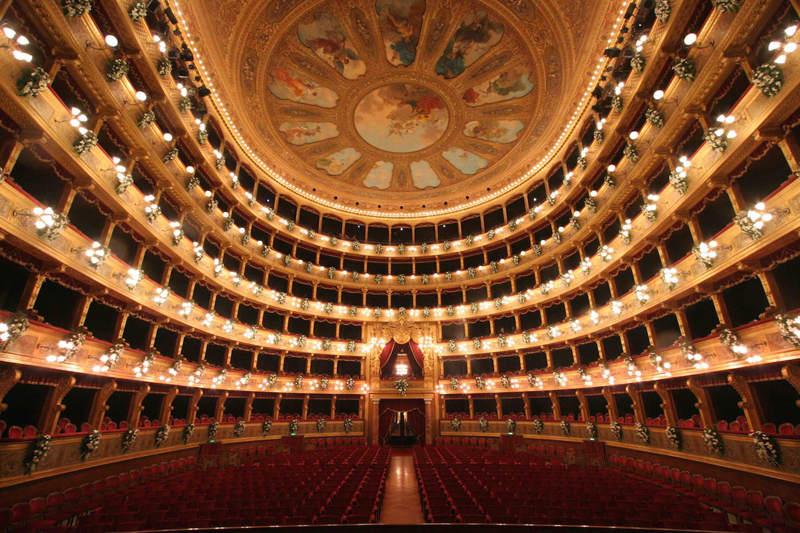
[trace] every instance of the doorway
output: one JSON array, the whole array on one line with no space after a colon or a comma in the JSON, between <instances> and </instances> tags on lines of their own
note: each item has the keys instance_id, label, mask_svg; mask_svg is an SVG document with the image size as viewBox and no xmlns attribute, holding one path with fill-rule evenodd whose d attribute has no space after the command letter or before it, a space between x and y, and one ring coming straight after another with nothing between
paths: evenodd
<instances>
[{"instance_id":1,"label":"doorway","mask_svg":"<svg viewBox=\"0 0 800 533\"><path fill-rule=\"evenodd\" d=\"M379 404L379 439L381 444L387 444L397 446L411 446L425 443L425 431L426 425L424 400L404 400L381 400Z\"/></svg>"},{"instance_id":2,"label":"doorway","mask_svg":"<svg viewBox=\"0 0 800 533\"><path fill-rule=\"evenodd\" d=\"M396 412L393 417L391 429L389 434L388 443L393 446L412 446L417 444L417 435L409 421L409 412Z\"/></svg>"}]
</instances>

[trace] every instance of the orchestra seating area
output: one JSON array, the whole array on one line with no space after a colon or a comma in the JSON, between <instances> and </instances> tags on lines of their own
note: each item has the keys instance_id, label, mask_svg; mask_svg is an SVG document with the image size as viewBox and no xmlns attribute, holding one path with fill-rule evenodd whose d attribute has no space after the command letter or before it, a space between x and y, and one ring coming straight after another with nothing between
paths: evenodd
<instances>
[{"instance_id":1,"label":"orchestra seating area","mask_svg":"<svg viewBox=\"0 0 800 533\"><path fill-rule=\"evenodd\" d=\"M611 468L565 466L562 457L527 453L503 454L485 447L454 445L415 446L414 456L421 501L427 523L465 523L581 525L677 529L712 531L736 531L760 533L766 529L779 533L800 532L800 504L752 491L664 465L657 465L611 455Z\"/></svg>"},{"instance_id":2,"label":"orchestra seating area","mask_svg":"<svg viewBox=\"0 0 800 533\"><path fill-rule=\"evenodd\" d=\"M93 533L190 528L358 523L375 523L379 518L391 448L359 445L312 450L298 456L250 454L236 465L225 468L195 469L195 461L149 467L133 477L132 473L111 478L15 505L9 509L0 510L0 532L19 533Z\"/></svg>"}]
</instances>

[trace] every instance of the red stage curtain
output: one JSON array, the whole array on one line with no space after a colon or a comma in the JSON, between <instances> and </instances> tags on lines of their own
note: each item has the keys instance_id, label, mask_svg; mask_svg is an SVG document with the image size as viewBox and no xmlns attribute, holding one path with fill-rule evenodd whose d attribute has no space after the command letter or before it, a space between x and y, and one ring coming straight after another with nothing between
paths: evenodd
<instances>
[{"instance_id":1,"label":"red stage curtain","mask_svg":"<svg viewBox=\"0 0 800 533\"><path fill-rule=\"evenodd\" d=\"M420 369L424 371L424 356L418 344L411 339L408 344L412 355L415 361L420 368Z\"/></svg>"},{"instance_id":2,"label":"red stage curtain","mask_svg":"<svg viewBox=\"0 0 800 533\"><path fill-rule=\"evenodd\" d=\"M396 344L394 340L390 340L385 346L380 356L380 364L382 369L388 363L391 356L394 348Z\"/></svg>"},{"instance_id":3,"label":"red stage curtain","mask_svg":"<svg viewBox=\"0 0 800 533\"><path fill-rule=\"evenodd\" d=\"M420 377L423 375L424 367L424 357L418 345L412 340L405 344L398 344L393 340L386 344L380 355L381 373L381 377L388 378L394 377L394 365L396 361L397 354L401 352L410 352L409 364L410 363L411 376Z\"/></svg>"},{"instance_id":4,"label":"red stage curtain","mask_svg":"<svg viewBox=\"0 0 800 533\"><path fill-rule=\"evenodd\" d=\"M418 437L418 443L425 444L425 409L424 400L414 400L398 399L396 400L381 400L379 406L379 437L382 444L385 443L391 430L391 422L395 413L402 412L408 412L407 420Z\"/></svg>"}]
</instances>

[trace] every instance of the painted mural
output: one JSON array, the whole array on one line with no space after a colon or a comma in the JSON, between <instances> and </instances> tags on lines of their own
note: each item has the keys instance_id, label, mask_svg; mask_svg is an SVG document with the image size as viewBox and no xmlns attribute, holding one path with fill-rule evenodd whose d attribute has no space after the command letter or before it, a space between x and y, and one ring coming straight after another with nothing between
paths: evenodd
<instances>
[{"instance_id":1,"label":"painted mural","mask_svg":"<svg viewBox=\"0 0 800 533\"><path fill-rule=\"evenodd\" d=\"M337 137L340 133L337 126L332 123L304 122L285 122L279 125L279 130L285 135L287 142L298 147L306 144L310 144Z\"/></svg>"},{"instance_id":2,"label":"painted mural","mask_svg":"<svg viewBox=\"0 0 800 533\"><path fill-rule=\"evenodd\" d=\"M367 174L363 182L365 186L372 188L382 189L387 189L391 184L394 167L393 162L377 161Z\"/></svg>"},{"instance_id":3,"label":"painted mural","mask_svg":"<svg viewBox=\"0 0 800 533\"><path fill-rule=\"evenodd\" d=\"M517 138L517 134L524 129L524 125L521 121L515 120L498 120L496 121L472 121L467 123L463 132L467 137L472 137L491 142L506 144L514 142Z\"/></svg>"},{"instance_id":4,"label":"painted mural","mask_svg":"<svg viewBox=\"0 0 800 533\"><path fill-rule=\"evenodd\" d=\"M268 89L276 98L326 108L332 108L337 105L339 97L337 93L330 89L324 87L294 71L282 68L276 68L270 72L273 81Z\"/></svg>"},{"instance_id":5,"label":"painted mural","mask_svg":"<svg viewBox=\"0 0 800 533\"><path fill-rule=\"evenodd\" d=\"M316 168L323 170L330 175L335 176L341 175L354 163L363 155L352 147L348 147L331 154L316 161Z\"/></svg>"},{"instance_id":6,"label":"painted mural","mask_svg":"<svg viewBox=\"0 0 800 533\"><path fill-rule=\"evenodd\" d=\"M355 108L354 123L357 131L366 142L379 149L395 153L408 153L427 148L440 139L446 131L449 124L449 114L443 99L433 91L423 86L410 83L392 83L373 90L364 97Z\"/></svg>"},{"instance_id":7,"label":"painted mural","mask_svg":"<svg viewBox=\"0 0 800 533\"><path fill-rule=\"evenodd\" d=\"M490 20L486 11L478 10L467 15L448 44L443 54L436 63L436 73L448 79L455 78L476 61L501 40L504 33L503 23Z\"/></svg>"},{"instance_id":8,"label":"painted mural","mask_svg":"<svg viewBox=\"0 0 800 533\"><path fill-rule=\"evenodd\" d=\"M480 156L457 147L451 147L442 153L443 157L462 173L466 175L471 175L488 166L488 160Z\"/></svg>"},{"instance_id":9,"label":"painted mural","mask_svg":"<svg viewBox=\"0 0 800 533\"><path fill-rule=\"evenodd\" d=\"M298 37L302 44L309 48L319 57L347 79L354 80L366 73L366 64L359 56L344 32L338 20L332 14L322 11L314 12L313 21L307 24L298 25Z\"/></svg>"},{"instance_id":10,"label":"painted mural","mask_svg":"<svg viewBox=\"0 0 800 533\"><path fill-rule=\"evenodd\" d=\"M408 66L415 61L426 4L425 0L376 0L376 7L387 59L393 66Z\"/></svg>"},{"instance_id":11,"label":"painted mural","mask_svg":"<svg viewBox=\"0 0 800 533\"><path fill-rule=\"evenodd\" d=\"M505 72L481 84L468 89L464 94L463 98L469 106L479 106L523 97L529 94L534 87L534 83L530 80L531 70L523 67L518 67Z\"/></svg>"},{"instance_id":12,"label":"painted mural","mask_svg":"<svg viewBox=\"0 0 800 533\"><path fill-rule=\"evenodd\" d=\"M434 188L439 186L441 182L438 176L433 169L428 161L417 161L410 163L413 184L418 189Z\"/></svg>"}]
</instances>

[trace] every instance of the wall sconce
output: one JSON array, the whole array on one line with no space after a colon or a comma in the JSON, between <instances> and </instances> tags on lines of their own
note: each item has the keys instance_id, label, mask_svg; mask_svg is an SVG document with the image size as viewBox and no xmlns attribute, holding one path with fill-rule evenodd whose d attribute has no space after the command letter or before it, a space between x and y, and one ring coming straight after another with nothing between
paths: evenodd
<instances>
[{"instance_id":1,"label":"wall sconce","mask_svg":"<svg viewBox=\"0 0 800 533\"><path fill-rule=\"evenodd\" d=\"M786 54L796 51L797 47L797 43L785 43L778 41L774 41L769 43L769 50L772 51L780 50L783 52L773 62L777 64L784 64L786 61ZM792 37L796 32L798 27L796 24L785 29L784 32L787 38Z\"/></svg>"},{"instance_id":2,"label":"wall sconce","mask_svg":"<svg viewBox=\"0 0 800 533\"><path fill-rule=\"evenodd\" d=\"M675 97L664 100L665 95L664 91L659 89L653 93L652 97L655 102L659 102L665 104L671 103L675 103L679 100Z\"/></svg>"},{"instance_id":3,"label":"wall sconce","mask_svg":"<svg viewBox=\"0 0 800 533\"><path fill-rule=\"evenodd\" d=\"M1 29L9 42L5 44L0 45L0 47L12 50L12 55L18 60L27 62L31 62L33 58L32 55L19 49L21 47L30 44L30 41L23 35L19 34L10 27L5 26Z\"/></svg>"},{"instance_id":4,"label":"wall sconce","mask_svg":"<svg viewBox=\"0 0 800 533\"><path fill-rule=\"evenodd\" d=\"M88 121L88 117L77 107L72 107L70 110L71 116L67 119L54 121L54 124L61 124L67 122L69 122L72 127L79 128L83 126L81 125Z\"/></svg>"},{"instance_id":5,"label":"wall sconce","mask_svg":"<svg viewBox=\"0 0 800 533\"><path fill-rule=\"evenodd\" d=\"M698 36L694 33L689 33L684 38L683 42L686 47L692 47L698 49L703 49L715 45L713 40L697 43Z\"/></svg>"},{"instance_id":6,"label":"wall sconce","mask_svg":"<svg viewBox=\"0 0 800 533\"><path fill-rule=\"evenodd\" d=\"M105 46L98 47L93 45L88 39L86 42L86 49L92 49L101 51L108 49L112 50L118 46L119 42L117 38L113 35L109 34L104 37Z\"/></svg>"},{"instance_id":7,"label":"wall sconce","mask_svg":"<svg viewBox=\"0 0 800 533\"><path fill-rule=\"evenodd\" d=\"M147 99L147 94L142 91L136 91L135 96L135 101L131 101L127 99L122 100L125 105L130 105L137 106L143 104Z\"/></svg>"}]
</instances>

